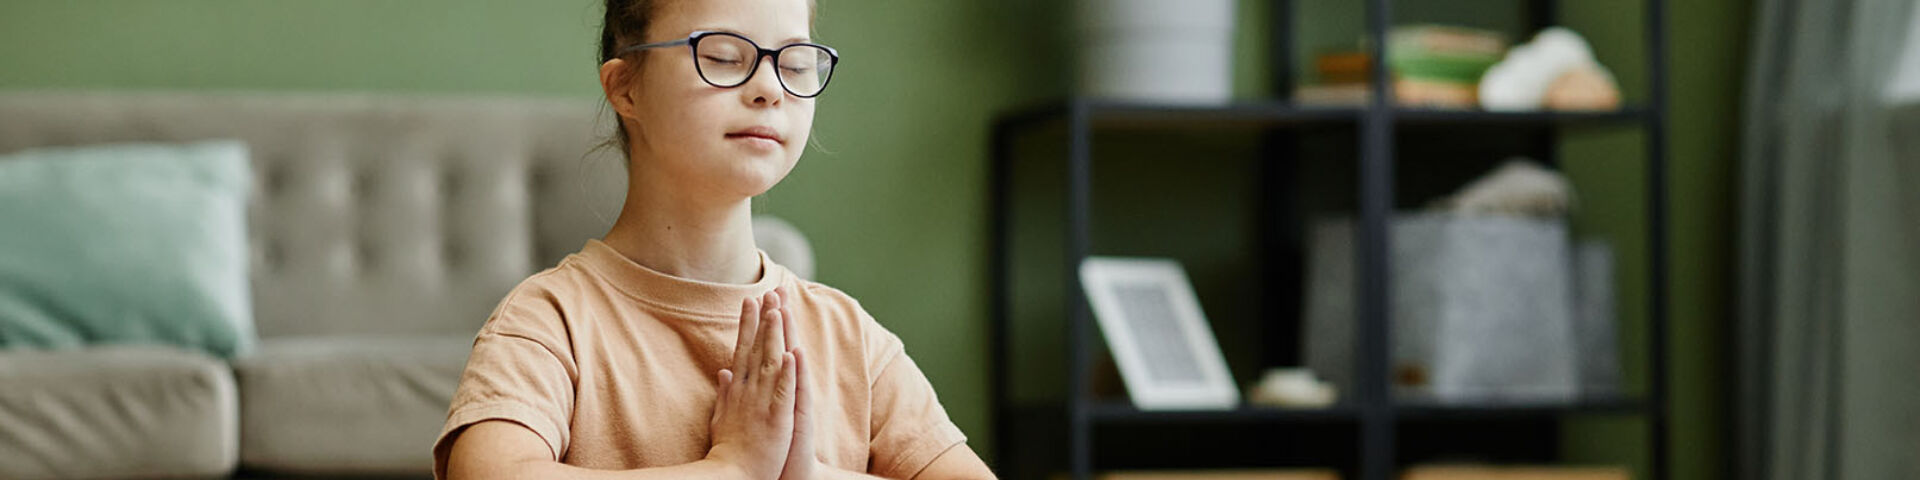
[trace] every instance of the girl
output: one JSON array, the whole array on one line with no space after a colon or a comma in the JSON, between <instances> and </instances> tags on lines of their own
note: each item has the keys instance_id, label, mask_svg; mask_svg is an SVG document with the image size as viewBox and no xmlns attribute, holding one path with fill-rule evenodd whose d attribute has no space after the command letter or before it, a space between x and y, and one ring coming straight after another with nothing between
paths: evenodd
<instances>
[{"instance_id":1,"label":"girl","mask_svg":"<svg viewBox=\"0 0 1920 480\"><path fill-rule=\"evenodd\" d=\"M792 169L807 143L816 100L830 79L837 53L808 41L813 10L810 0L607 0L599 80L621 127L615 138L628 157L629 187L621 215L606 236L512 289L480 331L434 452L436 478L814 479L883 477L932 479L993 477L940 406L930 385L894 337L842 291L799 279L757 250L750 229L750 199L772 187Z\"/></svg>"}]
</instances>

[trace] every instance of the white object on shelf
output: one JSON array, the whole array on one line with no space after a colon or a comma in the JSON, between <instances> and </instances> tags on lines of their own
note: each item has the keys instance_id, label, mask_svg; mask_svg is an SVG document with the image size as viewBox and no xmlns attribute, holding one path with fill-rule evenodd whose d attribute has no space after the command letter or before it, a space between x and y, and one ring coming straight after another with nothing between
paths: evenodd
<instances>
[{"instance_id":1,"label":"white object on shelf","mask_svg":"<svg viewBox=\"0 0 1920 480\"><path fill-rule=\"evenodd\" d=\"M1491 111L1527 111L1540 110L1543 106L1550 86L1565 73L1578 69L1591 69L1608 81L1612 81L1612 75L1594 59L1590 46L1580 35L1563 27L1550 27L1541 31L1530 41L1513 48L1482 76L1479 86L1479 97L1482 108Z\"/></svg>"},{"instance_id":2,"label":"white object on shelf","mask_svg":"<svg viewBox=\"0 0 1920 480\"><path fill-rule=\"evenodd\" d=\"M1516 157L1507 160L1504 164L1463 186L1458 192L1435 203L1437 209L1454 213L1478 215L1485 214L1527 216L1549 219L1563 217L1572 209L1575 200L1570 181L1559 172L1545 168L1523 157Z\"/></svg>"},{"instance_id":3,"label":"white object on shelf","mask_svg":"<svg viewBox=\"0 0 1920 480\"><path fill-rule=\"evenodd\" d=\"M1249 404L1274 407L1311 409L1331 407L1337 400L1337 389L1331 384L1316 378L1310 369L1302 368L1277 368L1267 370L1249 394Z\"/></svg>"},{"instance_id":4,"label":"white object on shelf","mask_svg":"<svg viewBox=\"0 0 1920 480\"><path fill-rule=\"evenodd\" d=\"M1079 50L1078 87L1082 94L1103 98L1169 104L1221 104L1231 100L1235 0L1076 0L1077 36Z\"/></svg>"}]
</instances>

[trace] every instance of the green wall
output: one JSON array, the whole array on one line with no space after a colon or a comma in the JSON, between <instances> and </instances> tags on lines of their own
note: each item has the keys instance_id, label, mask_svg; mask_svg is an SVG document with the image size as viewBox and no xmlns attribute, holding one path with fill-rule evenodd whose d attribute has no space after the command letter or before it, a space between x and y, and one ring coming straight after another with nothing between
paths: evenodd
<instances>
[{"instance_id":1,"label":"green wall","mask_svg":"<svg viewBox=\"0 0 1920 480\"><path fill-rule=\"evenodd\" d=\"M904 340L941 395L952 416L983 452L987 444L985 178L988 119L994 112L1062 92L1057 56L1025 48L1059 13L1048 5L1012 0L938 2L866 0L826 0L818 5L818 38L840 50L844 59L831 91L821 99L814 133L820 147L808 152L790 178L756 201L756 209L790 219L809 236L817 255L820 280L847 291ZM238 0L106 1L8 0L0 4L0 88L336 91L599 98L596 57L599 1L470 3L456 0L280 2Z\"/></svg>"},{"instance_id":2,"label":"green wall","mask_svg":"<svg viewBox=\"0 0 1920 480\"><path fill-rule=\"evenodd\" d=\"M989 443L986 388L986 129L993 112L1064 93L1070 67L1065 47L1064 2L821 0L818 36L844 53L833 91L821 100L815 135L820 143L787 181L756 202L757 209L793 220L814 242L823 281L848 291L905 340L957 421L984 453ZM0 5L0 88L335 91L598 98L594 64L599 2L498 2L480 6L455 0L286 2L227 0L8 0ZM1716 478L1723 453L1725 375L1737 108L1746 48L1747 0L1669 1L1670 35L1672 245L1675 478ZM1577 229L1619 239L1622 308L1630 325L1643 308L1644 247L1629 240L1641 235L1640 136L1632 131L1569 135L1562 156L1589 203ZM1639 2L1567 0L1563 18L1592 39L1601 58L1626 82L1629 99L1644 99ZM1568 432L1569 456L1602 460L1638 459L1639 422L1578 418ZM1243 0L1236 91L1250 98L1265 90L1266 0ZM1319 15L1298 25L1303 55L1321 43L1351 39L1361 23L1356 1L1298 0L1302 15ZM1399 20L1445 20L1508 28L1519 19L1497 15L1522 4L1514 0L1478 0L1470 2L1400 2ZM1644 357L1643 331L1627 328L1629 357ZM1629 361L1636 380L1645 365Z\"/></svg>"},{"instance_id":3,"label":"green wall","mask_svg":"<svg viewBox=\"0 0 1920 480\"><path fill-rule=\"evenodd\" d=\"M1750 2L1746 0L1668 1L1669 180L1670 305L1671 433L1672 478L1710 479L1723 477L1728 447L1731 335L1735 200L1740 95L1744 88ZM1562 154L1586 162L1586 190L1625 195L1644 194L1637 188L1621 188L1646 174L1637 168L1612 168L1620 155L1640 147L1639 137L1631 134L1570 139ZM1611 2L1571 3L1566 13L1593 19L1576 24L1600 41L1634 45L1633 50L1600 54L1604 62L1644 64L1642 43L1624 38L1639 32L1605 18L1644 15L1644 10ZM1568 447L1572 456L1621 451L1623 439L1643 437L1639 423L1590 418L1569 432ZM1599 214L1576 226L1596 230L1635 231L1634 220ZM1645 249L1621 257L1623 274L1636 269L1644 279ZM1620 308L1644 309L1646 299L1623 296ZM1645 358L1645 344L1630 345L1630 354ZM1622 210L1644 206L1622 204Z\"/></svg>"}]
</instances>

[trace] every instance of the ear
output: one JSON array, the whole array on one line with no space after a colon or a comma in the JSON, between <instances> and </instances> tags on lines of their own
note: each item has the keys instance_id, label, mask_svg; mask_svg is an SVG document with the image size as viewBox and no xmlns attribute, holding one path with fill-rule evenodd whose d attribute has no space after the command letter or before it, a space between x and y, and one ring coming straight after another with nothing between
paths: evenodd
<instances>
[{"instance_id":1,"label":"ear","mask_svg":"<svg viewBox=\"0 0 1920 480\"><path fill-rule=\"evenodd\" d=\"M624 59L615 58L604 62L600 68L599 75L604 94L610 105L618 116L624 118L634 118L634 100L632 96L631 83L633 79L632 68Z\"/></svg>"}]
</instances>

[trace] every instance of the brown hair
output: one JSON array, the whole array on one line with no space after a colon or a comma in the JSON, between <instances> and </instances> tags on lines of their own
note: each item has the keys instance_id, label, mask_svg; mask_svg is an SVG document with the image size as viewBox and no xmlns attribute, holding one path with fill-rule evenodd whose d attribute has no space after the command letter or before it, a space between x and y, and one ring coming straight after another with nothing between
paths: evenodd
<instances>
[{"instance_id":1,"label":"brown hair","mask_svg":"<svg viewBox=\"0 0 1920 480\"><path fill-rule=\"evenodd\" d=\"M606 0L599 50L599 65L614 59L619 48L643 41L654 14L655 0ZM614 124L613 131L605 141L596 148L617 148L622 158L629 154L629 140L622 120L616 112L613 116Z\"/></svg>"},{"instance_id":2,"label":"brown hair","mask_svg":"<svg viewBox=\"0 0 1920 480\"><path fill-rule=\"evenodd\" d=\"M606 0L600 47L599 64L611 60L619 47L643 38L652 16L653 0Z\"/></svg>"}]
</instances>

